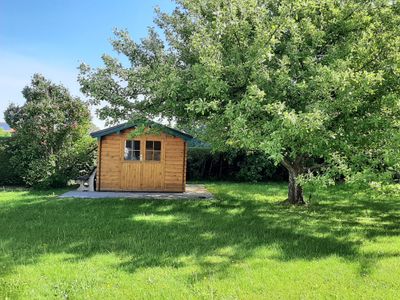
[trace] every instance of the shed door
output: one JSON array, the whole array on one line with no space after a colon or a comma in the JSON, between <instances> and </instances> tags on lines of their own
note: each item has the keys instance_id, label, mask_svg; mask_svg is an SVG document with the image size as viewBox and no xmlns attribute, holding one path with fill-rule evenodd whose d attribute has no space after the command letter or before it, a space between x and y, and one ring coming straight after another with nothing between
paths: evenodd
<instances>
[{"instance_id":1,"label":"shed door","mask_svg":"<svg viewBox=\"0 0 400 300\"><path fill-rule=\"evenodd\" d=\"M122 166L121 187L122 190L141 190L141 178L142 168L141 163L123 163Z\"/></svg>"},{"instance_id":2,"label":"shed door","mask_svg":"<svg viewBox=\"0 0 400 300\"><path fill-rule=\"evenodd\" d=\"M133 140L125 140L123 145L124 149L124 154L121 173L121 189L129 191L139 190L148 191L156 191L163 190L164 186L164 149L163 141L159 138L145 137Z\"/></svg>"}]
</instances>

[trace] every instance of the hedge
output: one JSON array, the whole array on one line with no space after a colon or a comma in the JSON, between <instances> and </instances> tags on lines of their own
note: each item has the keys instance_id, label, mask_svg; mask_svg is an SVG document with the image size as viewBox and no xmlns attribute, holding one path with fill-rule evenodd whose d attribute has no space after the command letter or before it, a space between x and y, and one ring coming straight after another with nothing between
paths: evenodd
<instances>
[{"instance_id":1,"label":"hedge","mask_svg":"<svg viewBox=\"0 0 400 300\"><path fill-rule=\"evenodd\" d=\"M11 165L10 160L12 156L12 150L11 141L12 137L0 137L0 185L4 186L5 185L22 185L23 183L22 178L16 173L15 168Z\"/></svg>"},{"instance_id":2,"label":"hedge","mask_svg":"<svg viewBox=\"0 0 400 300\"><path fill-rule=\"evenodd\" d=\"M207 148L189 148L188 152L187 179L190 180L228 180L235 181L256 182L272 180L287 180L287 173L285 169L279 166L275 166L273 163L265 154L257 152L252 153L238 152L223 152L213 153Z\"/></svg>"}]
</instances>

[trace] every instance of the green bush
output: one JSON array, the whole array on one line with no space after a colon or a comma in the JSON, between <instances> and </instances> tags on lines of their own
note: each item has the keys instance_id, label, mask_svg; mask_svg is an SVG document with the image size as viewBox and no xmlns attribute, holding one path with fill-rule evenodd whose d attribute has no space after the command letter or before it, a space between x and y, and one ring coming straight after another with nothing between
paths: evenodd
<instances>
[{"instance_id":1,"label":"green bush","mask_svg":"<svg viewBox=\"0 0 400 300\"><path fill-rule=\"evenodd\" d=\"M21 176L19 176L16 170L11 163L11 159L13 154L13 151L11 141L12 137L0 137L0 185L21 185L23 182Z\"/></svg>"},{"instance_id":2,"label":"green bush","mask_svg":"<svg viewBox=\"0 0 400 300\"><path fill-rule=\"evenodd\" d=\"M92 169L95 164L96 154L96 141L89 137L81 140L66 151L58 152L57 155L51 155L45 159L41 158L40 159L32 160L29 164L25 174L24 180L27 185L37 188L60 187L66 186L69 180L78 178L81 172L85 173Z\"/></svg>"},{"instance_id":3,"label":"green bush","mask_svg":"<svg viewBox=\"0 0 400 300\"><path fill-rule=\"evenodd\" d=\"M54 187L65 186L69 180L74 179L83 174L87 174L91 170L92 170L96 163L97 151L97 145L96 140L88 136L83 138L78 141L70 148L68 152L62 154L63 156L60 160L58 164L58 168L53 177L53 180L51 184Z\"/></svg>"}]
</instances>

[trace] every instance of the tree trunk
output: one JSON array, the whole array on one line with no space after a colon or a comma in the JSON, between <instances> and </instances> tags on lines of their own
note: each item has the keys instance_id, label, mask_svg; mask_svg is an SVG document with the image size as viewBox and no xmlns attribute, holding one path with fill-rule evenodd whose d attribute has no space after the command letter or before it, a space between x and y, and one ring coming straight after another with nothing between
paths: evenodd
<instances>
[{"instance_id":1,"label":"tree trunk","mask_svg":"<svg viewBox=\"0 0 400 300\"><path fill-rule=\"evenodd\" d=\"M296 205L301 205L305 204L303 194L303 190L301 186L297 183L297 176L302 173L301 172L302 168L297 159L294 163L290 162L284 159L283 164L288 171L289 175L288 194L288 203Z\"/></svg>"},{"instance_id":2,"label":"tree trunk","mask_svg":"<svg viewBox=\"0 0 400 300\"><path fill-rule=\"evenodd\" d=\"M221 153L219 157L219 176L218 176L221 181L222 178L223 162L223 154Z\"/></svg>"},{"instance_id":3,"label":"tree trunk","mask_svg":"<svg viewBox=\"0 0 400 300\"><path fill-rule=\"evenodd\" d=\"M288 194L288 202L291 204L297 205L301 205L305 204L303 196L303 190L301 186L296 182L296 175L298 175L294 172L289 171L289 175Z\"/></svg>"}]
</instances>

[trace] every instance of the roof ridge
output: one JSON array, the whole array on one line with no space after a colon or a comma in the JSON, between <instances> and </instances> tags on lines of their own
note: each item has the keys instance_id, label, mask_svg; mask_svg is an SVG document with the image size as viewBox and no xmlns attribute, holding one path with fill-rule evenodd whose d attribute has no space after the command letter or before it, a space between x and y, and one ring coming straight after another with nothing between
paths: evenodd
<instances>
[{"instance_id":1,"label":"roof ridge","mask_svg":"<svg viewBox=\"0 0 400 300\"><path fill-rule=\"evenodd\" d=\"M120 124L107 128L97 131L96 131L89 134L93 137L101 138L103 136L104 136L118 132L122 130L127 129L138 126L133 122L128 121L124 123ZM152 121L149 122L162 126L160 127L166 129L166 132L174 136L177 136L182 138L185 140L190 140L194 137L187 133L182 131L162 124ZM173 133L169 132L167 131L172 131Z\"/></svg>"}]
</instances>

